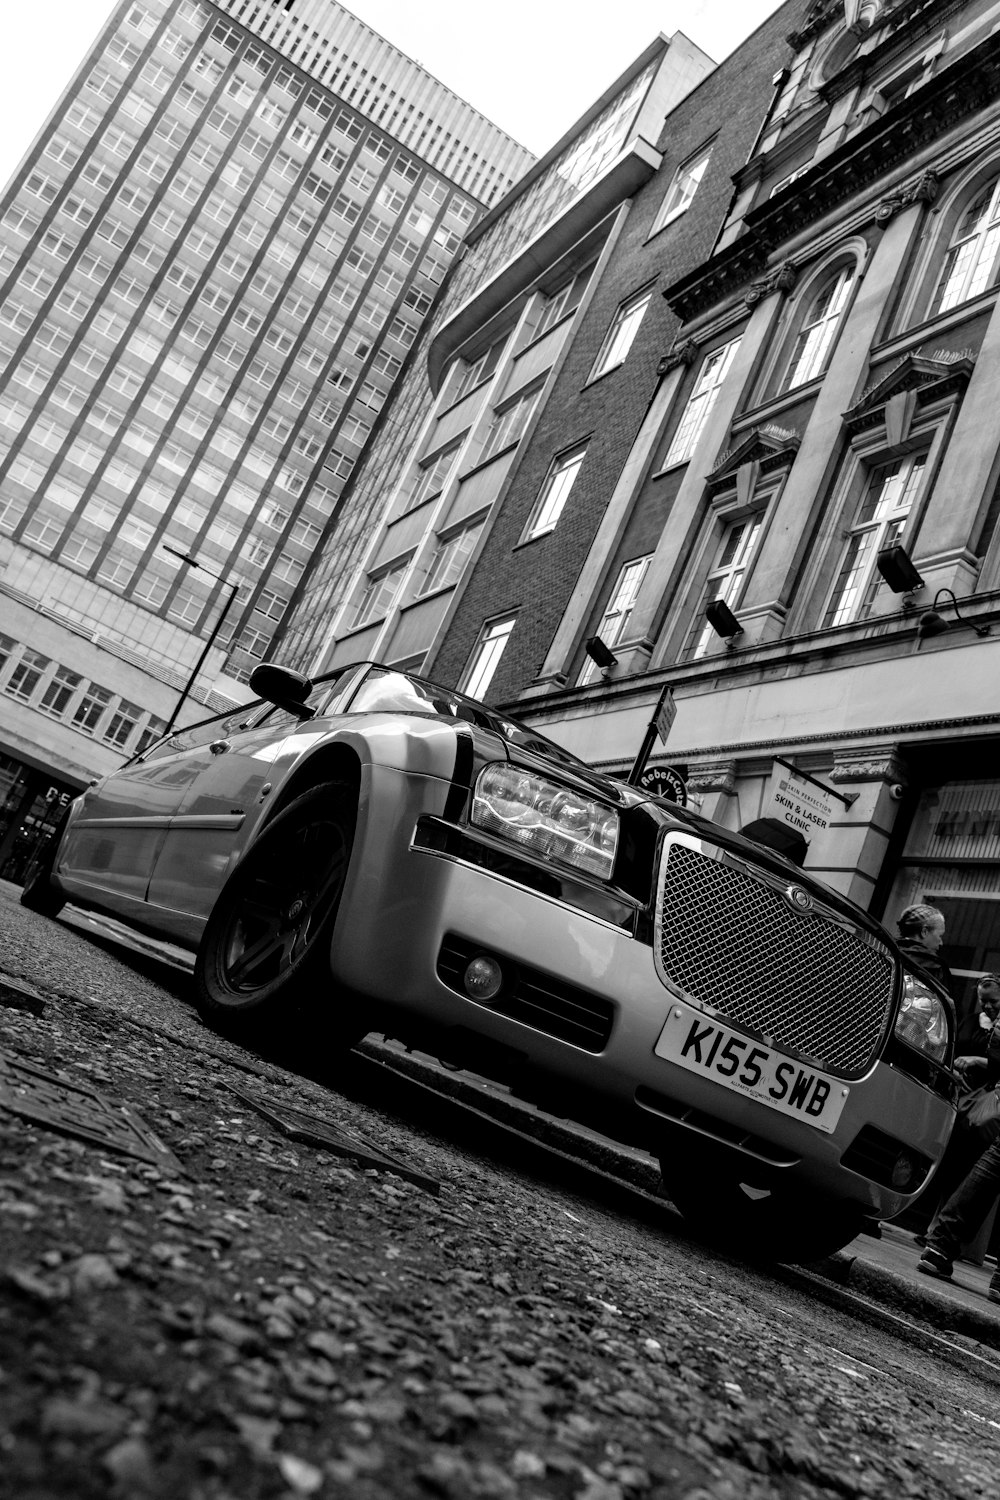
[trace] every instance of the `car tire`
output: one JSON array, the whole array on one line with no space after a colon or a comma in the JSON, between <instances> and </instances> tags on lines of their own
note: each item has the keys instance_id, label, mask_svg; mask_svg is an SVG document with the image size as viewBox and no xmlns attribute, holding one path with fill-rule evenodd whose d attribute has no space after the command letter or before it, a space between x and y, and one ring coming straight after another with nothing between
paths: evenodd
<instances>
[{"instance_id":1,"label":"car tire","mask_svg":"<svg viewBox=\"0 0 1000 1500\"><path fill-rule=\"evenodd\" d=\"M39 855L35 856L29 864L19 900L21 905L34 912L49 917L56 917L66 904L65 897L53 886L51 877L59 835L57 830L52 835Z\"/></svg>"},{"instance_id":2,"label":"car tire","mask_svg":"<svg viewBox=\"0 0 1000 1500\"><path fill-rule=\"evenodd\" d=\"M733 1159L710 1151L680 1149L659 1159L667 1195L697 1235L736 1256L752 1260L805 1264L831 1256L852 1241L861 1231L866 1218L860 1206L808 1193L799 1184L782 1182L766 1185L746 1180Z\"/></svg>"},{"instance_id":3,"label":"car tire","mask_svg":"<svg viewBox=\"0 0 1000 1500\"><path fill-rule=\"evenodd\" d=\"M369 1027L346 1013L346 1000L330 973L330 946L350 861L357 815L357 789L347 783L327 782L302 793L278 813L251 844L224 885L208 919L194 963L195 1003L202 1017L217 1030L243 1034L280 1024L333 1045L349 1046L363 1037Z\"/></svg>"}]
</instances>

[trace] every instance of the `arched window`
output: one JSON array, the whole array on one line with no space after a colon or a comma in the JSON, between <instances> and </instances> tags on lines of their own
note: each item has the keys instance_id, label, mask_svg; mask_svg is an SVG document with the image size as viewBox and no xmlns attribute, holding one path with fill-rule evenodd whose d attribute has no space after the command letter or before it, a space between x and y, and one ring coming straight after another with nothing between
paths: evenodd
<instances>
[{"instance_id":1,"label":"arched window","mask_svg":"<svg viewBox=\"0 0 1000 1500\"><path fill-rule=\"evenodd\" d=\"M855 268L853 263L841 266L823 279L806 305L802 320L781 386L782 391L789 390L805 383L820 375L826 367L837 328L847 304L854 278Z\"/></svg>"},{"instance_id":2,"label":"arched window","mask_svg":"<svg viewBox=\"0 0 1000 1500\"><path fill-rule=\"evenodd\" d=\"M930 309L931 315L942 312L972 298L992 284L996 278L997 264L1000 253L1000 177L993 179L979 191L957 223Z\"/></svg>"}]
</instances>

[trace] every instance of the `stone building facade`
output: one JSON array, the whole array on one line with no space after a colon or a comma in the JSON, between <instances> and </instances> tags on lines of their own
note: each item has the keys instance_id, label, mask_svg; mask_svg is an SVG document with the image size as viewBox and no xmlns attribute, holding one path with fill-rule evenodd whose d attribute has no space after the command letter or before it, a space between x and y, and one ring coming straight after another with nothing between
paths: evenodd
<instances>
[{"instance_id":1,"label":"stone building facade","mask_svg":"<svg viewBox=\"0 0 1000 1500\"><path fill-rule=\"evenodd\" d=\"M768 37L779 79L767 114L741 161L726 161L733 187L698 266L666 265L655 286L674 320L644 325L625 363L645 361L617 468L597 467L621 415L612 391L589 405L586 376L615 301L640 279L615 272L608 301L595 298L575 337L580 356L546 411L536 451L523 455L524 490L477 566L431 670L445 681L466 681L493 620L513 621L487 692L593 762L620 771L629 767L664 685L671 686L678 715L653 759L679 767L702 810L734 828L784 812L774 790L790 768L812 786L824 809L805 831L808 867L890 921L911 901L932 901L946 912L950 961L968 989L977 973L1000 967L1000 679L993 653L1000 648L1000 431L994 417L1000 358L1000 6L936 0L818 2L786 25L788 48ZM522 527L552 455L570 444L587 445L577 480L557 526L529 560ZM596 634L616 659L601 672L585 653ZM692 112L717 84L717 73L680 108ZM702 193L726 132L719 123Z\"/></svg>"}]
</instances>

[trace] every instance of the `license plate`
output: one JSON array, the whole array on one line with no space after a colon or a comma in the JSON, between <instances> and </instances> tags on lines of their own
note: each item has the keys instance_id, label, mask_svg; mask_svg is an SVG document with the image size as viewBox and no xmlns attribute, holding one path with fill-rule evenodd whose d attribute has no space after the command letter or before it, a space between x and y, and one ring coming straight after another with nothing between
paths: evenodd
<instances>
[{"instance_id":1,"label":"license plate","mask_svg":"<svg viewBox=\"0 0 1000 1500\"><path fill-rule=\"evenodd\" d=\"M836 1128L850 1091L844 1083L726 1027L708 1015L677 1003L673 1004L654 1050L656 1055L779 1112L798 1119L828 1134Z\"/></svg>"}]
</instances>

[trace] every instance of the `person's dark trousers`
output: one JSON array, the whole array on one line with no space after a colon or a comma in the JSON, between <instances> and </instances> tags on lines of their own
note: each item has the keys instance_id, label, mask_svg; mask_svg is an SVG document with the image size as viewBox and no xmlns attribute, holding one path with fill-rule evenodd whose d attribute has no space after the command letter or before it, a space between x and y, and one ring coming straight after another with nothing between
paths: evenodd
<instances>
[{"instance_id":1,"label":"person's dark trousers","mask_svg":"<svg viewBox=\"0 0 1000 1500\"><path fill-rule=\"evenodd\" d=\"M932 1230L928 1233L928 1246L950 1260L959 1254L961 1246L975 1235L1000 1192L1000 1139L989 1146L978 1159L961 1185L940 1209Z\"/></svg>"}]
</instances>

